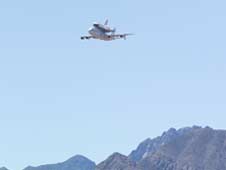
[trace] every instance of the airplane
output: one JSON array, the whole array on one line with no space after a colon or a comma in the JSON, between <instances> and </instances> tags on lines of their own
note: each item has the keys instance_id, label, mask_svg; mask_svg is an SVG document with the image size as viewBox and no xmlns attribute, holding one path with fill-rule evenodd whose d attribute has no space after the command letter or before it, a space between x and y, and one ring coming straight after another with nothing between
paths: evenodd
<instances>
[{"instance_id":1,"label":"airplane","mask_svg":"<svg viewBox=\"0 0 226 170\"><path fill-rule=\"evenodd\" d=\"M98 22L93 23L93 26L88 30L89 36L83 36L82 35L81 40L98 39L98 40L111 41L118 39L122 39L126 40L127 36L132 35L134 35L130 33L122 34L115 34L116 30L116 28L113 29L108 26L108 20L106 20L104 24L96 23Z\"/></svg>"}]
</instances>

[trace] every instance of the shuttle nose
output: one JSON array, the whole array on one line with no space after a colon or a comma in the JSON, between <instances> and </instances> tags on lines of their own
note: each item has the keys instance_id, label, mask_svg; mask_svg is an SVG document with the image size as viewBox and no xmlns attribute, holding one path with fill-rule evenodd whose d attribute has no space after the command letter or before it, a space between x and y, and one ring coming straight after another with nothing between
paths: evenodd
<instances>
[{"instance_id":1,"label":"shuttle nose","mask_svg":"<svg viewBox=\"0 0 226 170\"><path fill-rule=\"evenodd\" d=\"M89 30L88 28L88 31L91 35L93 31L93 28L90 28Z\"/></svg>"}]
</instances>

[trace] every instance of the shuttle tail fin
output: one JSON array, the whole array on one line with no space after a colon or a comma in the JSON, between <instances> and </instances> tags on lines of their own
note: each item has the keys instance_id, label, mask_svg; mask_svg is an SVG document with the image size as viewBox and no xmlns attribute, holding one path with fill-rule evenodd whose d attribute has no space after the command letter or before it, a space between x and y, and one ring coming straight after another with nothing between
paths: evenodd
<instances>
[{"instance_id":1,"label":"shuttle tail fin","mask_svg":"<svg viewBox=\"0 0 226 170\"><path fill-rule=\"evenodd\" d=\"M108 25L108 20L107 18L104 24L104 25Z\"/></svg>"}]
</instances>

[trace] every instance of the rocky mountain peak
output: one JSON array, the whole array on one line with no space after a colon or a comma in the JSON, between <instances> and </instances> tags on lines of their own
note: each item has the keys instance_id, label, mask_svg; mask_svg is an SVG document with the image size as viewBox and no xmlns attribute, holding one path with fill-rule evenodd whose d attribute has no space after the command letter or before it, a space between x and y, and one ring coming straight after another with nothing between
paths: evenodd
<instances>
[{"instance_id":1,"label":"rocky mountain peak","mask_svg":"<svg viewBox=\"0 0 226 170\"><path fill-rule=\"evenodd\" d=\"M80 155L76 155L72 157L69 159L65 161L67 162L88 162L92 161L90 160L84 156Z\"/></svg>"},{"instance_id":2,"label":"rocky mountain peak","mask_svg":"<svg viewBox=\"0 0 226 170\"><path fill-rule=\"evenodd\" d=\"M203 128L197 127L190 128L185 128L177 130L177 136L174 140L163 145L157 150L140 161L139 165L141 166L143 170L155 169L168 170L210 170L217 169L226 170L226 131L220 130L214 130L208 127Z\"/></svg>"},{"instance_id":3,"label":"rocky mountain peak","mask_svg":"<svg viewBox=\"0 0 226 170\"><path fill-rule=\"evenodd\" d=\"M108 157L105 161L101 162L97 167L96 170L137 170L136 165L136 163L128 159L128 157L119 153L113 153L112 155Z\"/></svg>"},{"instance_id":4,"label":"rocky mountain peak","mask_svg":"<svg viewBox=\"0 0 226 170\"><path fill-rule=\"evenodd\" d=\"M132 151L130 155L129 156L130 159L137 162L146 157L150 155L156 151L161 147L171 142L172 142L179 137L184 135L185 134L192 132L193 130L197 130L202 129L202 128L198 126L194 126L192 127L187 127L176 130L175 128L171 128L167 131L165 133L164 131L162 135L153 139L148 138L139 145L136 150Z\"/></svg>"},{"instance_id":5,"label":"rocky mountain peak","mask_svg":"<svg viewBox=\"0 0 226 170\"><path fill-rule=\"evenodd\" d=\"M126 159L128 158L124 155L120 153L116 152L114 153L110 156L109 157L108 159L111 160L121 160Z\"/></svg>"}]
</instances>

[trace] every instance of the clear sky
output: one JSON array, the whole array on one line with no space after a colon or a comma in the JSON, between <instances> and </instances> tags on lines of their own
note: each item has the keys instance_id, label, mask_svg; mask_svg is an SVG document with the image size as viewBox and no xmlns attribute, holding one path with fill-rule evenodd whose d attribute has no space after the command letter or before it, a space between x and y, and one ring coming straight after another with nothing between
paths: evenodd
<instances>
[{"instance_id":1,"label":"clear sky","mask_svg":"<svg viewBox=\"0 0 226 170\"><path fill-rule=\"evenodd\" d=\"M28 165L38 165L63 161L76 154L82 154L97 162L103 160L113 152L117 151L126 154L136 147L140 142L148 137L154 137L171 127L177 128L186 126L199 125L226 129L226 21L226 0L141 0L137 1L125 0L106 1L102 0L91 1L59 0L1 0L0 5L0 133L1 137L0 148L0 166L6 166L12 170L21 170ZM137 34L126 41L120 40L112 42L90 41L81 41L79 36L86 35L88 29L94 21L104 22L105 18L109 18L110 23L119 33L131 32Z\"/></svg>"}]
</instances>

